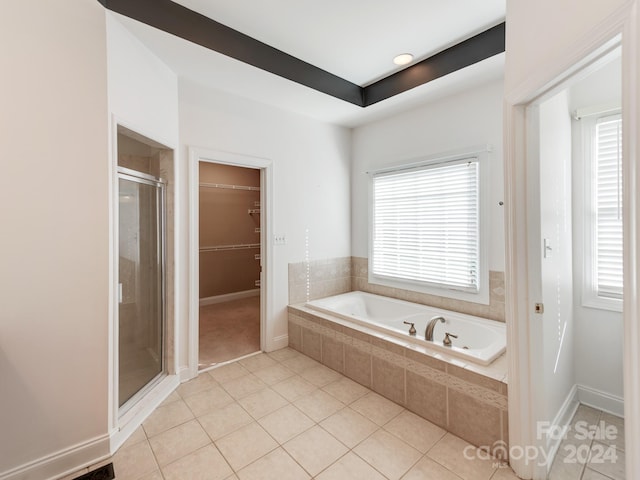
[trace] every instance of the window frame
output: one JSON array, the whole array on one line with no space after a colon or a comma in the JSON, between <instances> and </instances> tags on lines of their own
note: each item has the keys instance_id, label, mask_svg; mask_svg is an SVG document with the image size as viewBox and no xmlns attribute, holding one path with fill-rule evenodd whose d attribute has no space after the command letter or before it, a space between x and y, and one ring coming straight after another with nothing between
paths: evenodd
<instances>
[{"instance_id":1,"label":"window frame","mask_svg":"<svg viewBox=\"0 0 640 480\"><path fill-rule=\"evenodd\" d=\"M596 208L595 184L597 175L595 143L595 131L598 121L604 118L617 116L621 118L621 109L617 108L600 113L586 115L580 119L580 129L582 140L582 179L584 187L584 194L581 214L583 225L583 264L582 287L582 307L618 312L622 312L623 306L623 299L598 295L597 274L597 227L594 212Z\"/></svg>"},{"instance_id":2,"label":"window frame","mask_svg":"<svg viewBox=\"0 0 640 480\"><path fill-rule=\"evenodd\" d=\"M490 145L435 154L401 162L368 173L369 178L368 187L368 208L369 212L368 231L368 280L370 284L401 289L448 298L486 305L490 305L490 299L488 257L489 247L488 243L491 226L489 211L489 204L490 154L492 150ZM416 281L408 279L404 280L373 274L374 226L374 176L414 169L433 167L440 164L462 160L467 158L475 158L478 165L478 275L478 291L473 291L463 288Z\"/></svg>"}]
</instances>

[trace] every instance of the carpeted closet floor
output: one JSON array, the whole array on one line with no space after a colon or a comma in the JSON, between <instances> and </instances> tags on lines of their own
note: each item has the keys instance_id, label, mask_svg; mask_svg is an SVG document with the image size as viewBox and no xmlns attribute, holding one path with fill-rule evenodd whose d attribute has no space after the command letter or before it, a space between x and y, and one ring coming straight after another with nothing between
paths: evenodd
<instances>
[{"instance_id":1,"label":"carpeted closet floor","mask_svg":"<svg viewBox=\"0 0 640 480\"><path fill-rule=\"evenodd\" d=\"M222 303L200 306L199 329L199 369L204 369L215 364L235 359L260 350L260 296L256 296Z\"/></svg>"}]
</instances>

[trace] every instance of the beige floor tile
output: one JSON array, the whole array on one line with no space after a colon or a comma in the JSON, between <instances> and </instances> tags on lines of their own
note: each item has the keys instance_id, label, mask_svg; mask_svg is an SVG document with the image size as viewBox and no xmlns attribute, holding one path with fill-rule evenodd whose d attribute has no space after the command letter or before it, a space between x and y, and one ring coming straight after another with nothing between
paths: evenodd
<instances>
[{"instance_id":1,"label":"beige floor tile","mask_svg":"<svg viewBox=\"0 0 640 480\"><path fill-rule=\"evenodd\" d=\"M174 391L158 406L164 406L168 404L181 399L180 395L176 392L178 391Z\"/></svg>"},{"instance_id":2,"label":"beige floor tile","mask_svg":"<svg viewBox=\"0 0 640 480\"><path fill-rule=\"evenodd\" d=\"M348 450L345 446L320 427L315 426L294 438L283 445L285 449L310 475L315 476L338 459L345 454Z\"/></svg>"},{"instance_id":3,"label":"beige floor tile","mask_svg":"<svg viewBox=\"0 0 640 480\"><path fill-rule=\"evenodd\" d=\"M250 372L254 372L258 370L277 365L279 363L274 360L264 353L261 353L256 355L239 360L238 364L239 363Z\"/></svg>"},{"instance_id":4,"label":"beige floor tile","mask_svg":"<svg viewBox=\"0 0 640 480\"><path fill-rule=\"evenodd\" d=\"M273 366L258 370L254 372L254 376L255 375L268 385L273 385L285 379L289 378L294 375L294 372L279 364Z\"/></svg>"},{"instance_id":5,"label":"beige floor tile","mask_svg":"<svg viewBox=\"0 0 640 480\"><path fill-rule=\"evenodd\" d=\"M614 480L625 480L625 452L617 449L614 445L607 445L597 442L593 442L591 456L587 465L589 469L602 474Z\"/></svg>"},{"instance_id":6,"label":"beige floor tile","mask_svg":"<svg viewBox=\"0 0 640 480\"><path fill-rule=\"evenodd\" d=\"M202 416L197 419L209 436L215 441L233 432L242 427L251 423L253 419L241 406L234 402Z\"/></svg>"},{"instance_id":7,"label":"beige floor tile","mask_svg":"<svg viewBox=\"0 0 640 480\"><path fill-rule=\"evenodd\" d=\"M224 458L214 446L210 444L174 462L169 464L162 468L163 475L165 480L223 480L234 473Z\"/></svg>"},{"instance_id":8,"label":"beige floor tile","mask_svg":"<svg viewBox=\"0 0 640 480\"><path fill-rule=\"evenodd\" d=\"M300 376L311 383L319 387L322 387L339 379L341 376L339 373L323 365L319 365L305 370L300 373Z\"/></svg>"},{"instance_id":9,"label":"beige floor tile","mask_svg":"<svg viewBox=\"0 0 640 480\"><path fill-rule=\"evenodd\" d=\"M446 434L445 430L430 422L410 412L405 410L385 425L384 429L401 439L424 454Z\"/></svg>"},{"instance_id":10,"label":"beige floor tile","mask_svg":"<svg viewBox=\"0 0 640 480\"><path fill-rule=\"evenodd\" d=\"M491 480L520 480L509 466L503 466L498 468L494 474L491 478Z\"/></svg>"},{"instance_id":11,"label":"beige floor tile","mask_svg":"<svg viewBox=\"0 0 640 480\"><path fill-rule=\"evenodd\" d=\"M160 470L157 470L153 472L140 478L139 480L164 480L164 478L161 473Z\"/></svg>"},{"instance_id":12,"label":"beige floor tile","mask_svg":"<svg viewBox=\"0 0 640 480\"><path fill-rule=\"evenodd\" d=\"M266 388L256 393L247 396L239 400L238 403L256 420L266 415L275 411L289 403L287 400L270 388Z\"/></svg>"},{"instance_id":13,"label":"beige floor tile","mask_svg":"<svg viewBox=\"0 0 640 480\"><path fill-rule=\"evenodd\" d=\"M442 480L461 480L461 478L429 458L425 456L418 461L402 478L402 480L423 480L427 479Z\"/></svg>"},{"instance_id":14,"label":"beige floor tile","mask_svg":"<svg viewBox=\"0 0 640 480\"><path fill-rule=\"evenodd\" d=\"M142 441L148 440L147 439L146 435L142 426L141 426L136 429L128 439L124 442L120 448L126 448Z\"/></svg>"},{"instance_id":15,"label":"beige floor tile","mask_svg":"<svg viewBox=\"0 0 640 480\"><path fill-rule=\"evenodd\" d=\"M580 480L584 468L584 464L576 463L569 463L565 457L557 455L549 472L548 480Z\"/></svg>"},{"instance_id":16,"label":"beige floor tile","mask_svg":"<svg viewBox=\"0 0 640 480\"><path fill-rule=\"evenodd\" d=\"M138 479L159 469L148 441L144 441L127 448L121 448L113 457L114 470L115 476L119 479Z\"/></svg>"},{"instance_id":17,"label":"beige floor tile","mask_svg":"<svg viewBox=\"0 0 640 480\"><path fill-rule=\"evenodd\" d=\"M282 448L278 448L239 471L238 473L240 480L303 480L311 478Z\"/></svg>"},{"instance_id":18,"label":"beige floor tile","mask_svg":"<svg viewBox=\"0 0 640 480\"><path fill-rule=\"evenodd\" d=\"M238 363L234 362L208 371L207 373L217 381L217 382L222 383L227 382L231 380L239 378L246 375L251 373L243 367Z\"/></svg>"},{"instance_id":19,"label":"beige floor tile","mask_svg":"<svg viewBox=\"0 0 640 480\"><path fill-rule=\"evenodd\" d=\"M580 421L586 422L589 425L597 425L599 419L601 414L601 411L585 405L580 404L578 407L574 416L572 420L573 423Z\"/></svg>"},{"instance_id":20,"label":"beige floor tile","mask_svg":"<svg viewBox=\"0 0 640 480\"><path fill-rule=\"evenodd\" d=\"M222 383L223 388L236 400L261 390L268 386L252 373L239 378Z\"/></svg>"},{"instance_id":21,"label":"beige floor tile","mask_svg":"<svg viewBox=\"0 0 640 480\"><path fill-rule=\"evenodd\" d=\"M302 396L309 394L317 388L314 385L296 375L276 384L271 387L289 401L294 401Z\"/></svg>"},{"instance_id":22,"label":"beige floor tile","mask_svg":"<svg viewBox=\"0 0 640 480\"><path fill-rule=\"evenodd\" d=\"M625 451L625 434L624 419L604 412L600 416L600 422L605 422L600 424L603 428L600 428L597 433L596 440L601 443L609 445L615 445L618 451Z\"/></svg>"},{"instance_id":23,"label":"beige floor tile","mask_svg":"<svg viewBox=\"0 0 640 480\"><path fill-rule=\"evenodd\" d=\"M351 408L352 408L379 425L384 425L403 411L403 407L402 407L379 395L373 392L371 392L351 404Z\"/></svg>"},{"instance_id":24,"label":"beige floor tile","mask_svg":"<svg viewBox=\"0 0 640 480\"><path fill-rule=\"evenodd\" d=\"M300 355L288 359L281 362L283 365L296 373L299 373L307 369L322 365L320 363L304 355Z\"/></svg>"},{"instance_id":25,"label":"beige floor tile","mask_svg":"<svg viewBox=\"0 0 640 480\"><path fill-rule=\"evenodd\" d=\"M190 396L212 388L218 384L210 375L204 373L199 375L193 379L181 384L176 390L179 395L184 399Z\"/></svg>"},{"instance_id":26,"label":"beige floor tile","mask_svg":"<svg viewBox=\"0 0 640 480\"><path fill-rule=\"evenodd\" d=\"M275 360L279 362L283 362L284 361L302 355L294 349L287 347L271 352L266 355L268 355Z\"/></svg>"},{"instance_id":27,"label":"beige floor tile","mask_svg":"<svg viewBox=\"0 0 640 480\"><path fill-rule=\"evenodd\" d=\"M151 438L149 442L159 464L162 467L183 457L206 445L211 443L211 440L196 419L189 422L171 429Z\"/></svg>"},{"instance_id":28,"label":"beige floor tile","mask_svg":"<svg viewBox=\"0 0 640 480\"><path fill-rule=\"evenodd\" d=\"M348 405L372 391L348 378L343 376L338 380L321 388L339 400Z\"/></svg>"},{"instance_id":29,"label":"beige floor tile","mask_svg":"<svg viewBox=\"0 0 640 480\"><path fill-rule=\"evenodd\" d=\"M590 469L591 468L586 468L581 479L582 480L611 480L611 478L603 475L602 474Z\"/></svg>"},{"instance_id":30,"label":"beige floor tile","mask_svg":"<svg viewBox=\"0 0 640 480\"><path fill-rule=\"evenodd\" d=\"M219 408L233 402L233 398L220 386L216 384L211 388L192 395L184 399L184 401L196 417L203 415Z\"/></svg>"},{"instance_id":31,"label":"beige floor tile","mask_svg":"<svg viewBox=\"0 0 640 480\"><path fill-rule=\"evenodd\" d=\"M345 407L344 404L327 393L321 390L316 390L311 393L300 398L295 401L294 405L316 422L319 422Z\"/></svg>"},{"instance_id":32,"label":"beige floor tile","mask_svg":"<svg viewBox=\"0 0 640 480\"><path fill-rule=\"evenodd\" d=\"M495 470L493 461L480 458L476 455L476 449L465 441L449 433L447 433L427 454L427 456L459 476L465 480L485 480L489 479Z\"/></svg>"},{"instance_id":33,"label":"beige floor tile","mask_svg":"<svg viewBox=\"0 0 640 480\"><path fill-rule=\"evenodd\" d=\"M319 480L386 480L385 477L378 472L354 453L349 452L315 478Z\"/></svg>"},{"instance_id":34,"label":"beige floor tile","mask_svg":"<svg viewBox=\"0 0 640 480\"><path fill-rule=\"evenodd\" d=\"M278 447L278 445L259 424L253 422L216 441L216 445L227 461L236 472Z\"/></svg>"},{"instance_id":35,"label":"beige floor tile","mask_svg":"<svg viewBox=\"0 0 640 480\"><path fill-rule=\"evenodd\" d=\"M278 443L282 444L315 425L314 421L308 417L293 405L288 405L260 419L259 423Z\"/></svg>"},{"instance_id":36,"label":"beige floor tile","mask_svg":"<svg viewBox=\"0 0 640 480\"><path fill-rule=\"evenodd\" d=\"M332 415L320 423L322 427L347 446L352 448L369 436L380 427L352 409L347 407Z\"/></svg>"},{"instance_id":37,"label":"beige floor tile","mask_svg":"<svg viewBox=\"0 0 640 480\"><path fill-rule=\"evenodd\" d=\"M238 478L237 475L234 474L226 478L225 480L239 480L239 476Z\"/></svg>"},{"instance_id":38,"label":"beige floor tile","mask_svg":"<svg viewBox=\"0 0 640 480\"><path fill-rule=\"evenodd\" d=\"M355 453L391 480L396 480L403 476L422 456L420 452L398 438L383 430L379 430L373 434L353 449Z\"/></svg>"},{"instance_id":39,"label":"beige floor tile","mask_svg":"<svg viewBox=\"0 0 640 480\"><path fill-rule=\"evenodd\" d=\"M192 420L194 416L184 401L180 400L158 408L143 422L143 427L146 433L149 438L188 421Z\"/></svg>"}]
</instances>

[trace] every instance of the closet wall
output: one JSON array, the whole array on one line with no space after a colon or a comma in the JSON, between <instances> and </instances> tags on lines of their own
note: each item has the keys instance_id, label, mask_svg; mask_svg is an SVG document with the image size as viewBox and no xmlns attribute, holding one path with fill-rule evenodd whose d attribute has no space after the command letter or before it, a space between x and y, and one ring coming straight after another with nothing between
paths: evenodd
<instances>
[{"instance_id":1,"label":"closet wall","mask_svg":"<svg viewBox=\"0 0 640 480\"><path fill-rule=\"evenodd\" d=\"M200 186L199 192L200 290L200 300L232 293L249 291L259 288L260 268L260 170L211 163L201 162L199 166Z\"/></svg>"}]
</instances>

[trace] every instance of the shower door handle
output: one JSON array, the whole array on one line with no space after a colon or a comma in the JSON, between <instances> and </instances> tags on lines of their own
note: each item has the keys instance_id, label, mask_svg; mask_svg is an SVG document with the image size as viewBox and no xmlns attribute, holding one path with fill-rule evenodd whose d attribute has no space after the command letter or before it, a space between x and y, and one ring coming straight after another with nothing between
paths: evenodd
<instances>
[{"instance_id":1,"label":"shower door handle","mask_svg":"<svg viewBox=\"0 0 640 480\"><path fill-rule=\"evenodd\" d=\"M123 285L124 284L120 283L118 285L118 302L120 305L123 301Z\"/></svg>"}]
</instances>

